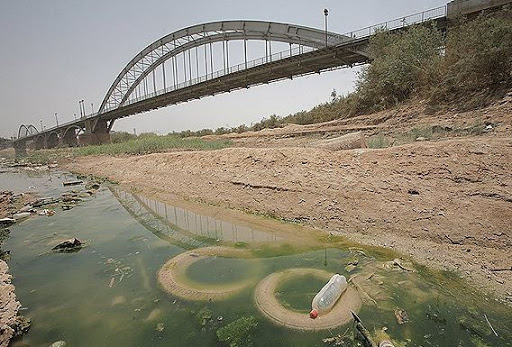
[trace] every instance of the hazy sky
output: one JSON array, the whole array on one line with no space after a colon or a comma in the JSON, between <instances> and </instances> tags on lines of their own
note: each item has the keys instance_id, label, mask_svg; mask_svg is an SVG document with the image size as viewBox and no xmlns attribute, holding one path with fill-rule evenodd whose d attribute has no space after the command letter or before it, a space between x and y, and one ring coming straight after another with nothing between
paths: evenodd
<instances>
[{"instance_id":1,"label":"hazy sky","mask_svg":"<svg viewBox=\"0 0 512 347\"><path fill-rule=\"evenodd\" d=\"M33 124L39 128L40 120L48 127L54 126L57 111L60 124L73 119L73 113L79 114L78 101L84 98L88 115L93 102L96 111L108 89L121 70L139 51L162 36L185 27L210 21L245 19L285 22L319 28L323 28L323 8L329 8L329 31L343 33L446 4L447 0L361 0L357 1L325 0L268 0L248 1L238 0L196 1L152 0L138 1L116 0L0 0L0 136L9 137L16 134L20 124ZM356 69L343 70L278 82L173 106L115 121L114 130L132 131L135 127L138 133L150 131L165 133L175 130L210 128L252 123L272 114L285 115L310 108L317 104L328 100L333 89L343 93L352 90Z\"/></svg>"}]
</instances>

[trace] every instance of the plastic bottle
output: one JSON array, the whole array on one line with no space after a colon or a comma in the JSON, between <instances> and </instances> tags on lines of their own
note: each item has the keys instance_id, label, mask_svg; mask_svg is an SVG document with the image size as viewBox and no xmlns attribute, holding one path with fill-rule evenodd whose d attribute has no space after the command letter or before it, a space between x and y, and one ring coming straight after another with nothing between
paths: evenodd
<instances>
[{"instance_id":1,"label":"plastic bottle","mask_svg":"<svg viewBox=\"0 0 512 347\"><path fill-rule=\"evenodd\" d=\"M345 277L338 274L334 274L331 278L327 284L320 290L314 298L312 302L312 309L310 313L310 318L315 319L319 315L328 313L334 306L337 301L341 295L347 288L347 282Z\"/></svg>"}]
</instances>

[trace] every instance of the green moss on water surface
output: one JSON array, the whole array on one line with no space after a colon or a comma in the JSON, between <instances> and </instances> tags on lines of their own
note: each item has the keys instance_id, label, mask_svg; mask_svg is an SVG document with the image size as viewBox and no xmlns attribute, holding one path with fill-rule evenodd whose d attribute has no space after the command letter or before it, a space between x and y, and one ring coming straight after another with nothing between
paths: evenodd
<instances>
[{"instance_id":1,"label":"green moss on water surface","mask_svg":"<svg viewBox=\"0 0 512 347\"><path fill-rule=\"evenodd\" d=\"M306 276L292 278L284 281L277 286L275 294L280 303L286 308L295 311L306 314L311 310L311 306L312 300L321 288L325 285L326 281L312 275L304 275Z\"/></svg>"},{"instance_id":2,"label":"green moss on water surface","mask_svg":"<svg viewBox=\"0 0 512 347\"><path fill-rule=\"evenodd\" d=\"M199 260L188 267L185 274L188 279L196 283L204 285L223 285L246 280L251 278L256 275L258 263L254 260L217 257L212 257Z\"/></svg>"},{"instance_id":3,"label":"green moss on water surface","mask_svg":"<svg viewBox=\"0 0 512 347\"><path fill-rule=\"evenodd\" d=\"M253 332L258 326L258 320L254 317L242 317L217 330L217 336L219 341L228 343L230 347L246 347L254 345L251 336Z\"/></svg>"}]
</instances>

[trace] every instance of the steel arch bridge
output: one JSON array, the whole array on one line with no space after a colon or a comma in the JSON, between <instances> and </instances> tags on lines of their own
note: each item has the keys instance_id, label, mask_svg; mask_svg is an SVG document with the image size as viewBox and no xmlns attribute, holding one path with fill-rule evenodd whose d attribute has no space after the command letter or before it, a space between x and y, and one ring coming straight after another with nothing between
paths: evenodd
<instances>
[{"instance_id":1,"label":"steel arch bridge","mask_svg":"<svg viewBox=\"0 0 512 347\"><path fill-rule=\"evenodd\" d=\"M254 65L255 61L248 61L247 48L247 41L265 41L265 60L260 62L267 62L272 59L272 42L279 42L289 44L290 48L287 56L291 57L295 53L301 53L308 49L320 49L328 45L333 46L350 40L350 37L307 27L281 23L257 21L222 21L202 24L179 30L163 37L153 42L134 57L119 74L108 91L99 109L99 113L124 106L132 94L138 95L136 87L142 87L147 95L148 85L153 85L153 93L156 93L155 71L160 68L162 72L164 86L166 90L165 71L165 63L170 61L172 72L172 85L174 89L179 85L181 76L184 82L198 82L192 78L195 74L196 80L202 74L205 80L220 76L219 72L231 73L235 71L229 67L229 42L236 41L243 41L243 68L247 69L250 65ZM222 42L222 67L214 75L214 62L212 44ZM360 52L358 54L368 58L367 54ZM184 58L180 65L180 54ZM145 79L150 78L149 84ZM296 45L295 51L292 45Z\"/></svg>"},{"instance_id":2,"label":"steel arch bridge","mask_svg":"<svg viewBox=\"0 0 512 347\"><path fill-rule=\"evenodd\" d=\"M21 125L17 138L12 144L22 152L28 142L35 142L35 148L47 148L61 145L72 146L104 143L110 140L109 133L116 119L187 101L256 85L304 75L367 63L371 60L367 50L369 39L377 30L400 30L411 25L436 22L439 28L446 29L448 7L444 6L420 13L364 28L344 34L340 34L298 25L263 21L224 21L199 24L173 32L156 40L136 54L120 72L108 90L97 112L87 115L83 114L79 119L37 132L36 127Z\"/></svg>"}]
</instances>

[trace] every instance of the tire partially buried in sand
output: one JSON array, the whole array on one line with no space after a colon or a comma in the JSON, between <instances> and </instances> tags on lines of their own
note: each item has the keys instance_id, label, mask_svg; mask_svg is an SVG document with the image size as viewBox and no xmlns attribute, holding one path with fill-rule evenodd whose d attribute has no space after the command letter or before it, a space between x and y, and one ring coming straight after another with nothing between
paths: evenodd
<instances>
[{"instance_id":1,"label":"tire partially buried in sand","mask_svg":"<svg viewBox=\"0 0 512 347\"><path fill-rule=\"evenodd\" d=\"M337 327L349 323L352 319L350 311L358 312L361 306L361 301L356 289L349 285L334 307L329 313L320 316L316 319L311 319L308 314L293 311L286 308L279 302L275 295L276 289L278 285L290 279L298 276L311 275L323 279L327 282L333 274L323 270L303 268L297 268L274 273L266 277L257 285L254 298L255 298L256 305L260 312L274 323L293 329L304 330L324 330Z\"/></svg>"},{"instance_id":2,"label":"tire partially buried in sand","mask_svg":"<svg viewBox=\"0 0 512 347\"><path fill-rule=\"evenodd\" d=\"M157 276L159 284L168 293L187 300L208 301L206 300L217 301L224 300L238 293L250 285L254 283L254 279L250 278L240 281L223 285L211 286L195 286L191 283L187 283L185 273L188 267L192 264L203 259L211 257L238 258L247 258L249 254L247 250L222 247L206 247L182 253L166 262L158 272Z\"/></svg>"}]
</instances>

